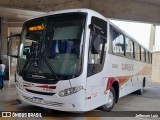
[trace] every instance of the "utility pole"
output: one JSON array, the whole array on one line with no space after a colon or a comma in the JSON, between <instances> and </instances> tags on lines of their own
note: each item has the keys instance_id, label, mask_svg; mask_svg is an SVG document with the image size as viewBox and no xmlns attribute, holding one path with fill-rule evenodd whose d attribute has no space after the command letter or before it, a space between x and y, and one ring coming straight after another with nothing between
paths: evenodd
<instances>
[{"instance_id":1,"label":"utility pole","mask_svg":"<svg viewBox=\"0 0 160 120\"><path fill-rule=\"evenodd\" d=\"M2 57L2 18L0 16L0 60Z\"/></svg>"},{"instance_id":2,"label":"utility pole","mask_svg":"<svg viewBox=\"0 0 160 120\"><path fill-rule=\"evenodd\" d=\"M155 36L156 30L156 26L157 25L153 24L152 23L150 33L149 46L149 50L153 51L153 47L155 47Z\"/></svg>"}]
</instances>

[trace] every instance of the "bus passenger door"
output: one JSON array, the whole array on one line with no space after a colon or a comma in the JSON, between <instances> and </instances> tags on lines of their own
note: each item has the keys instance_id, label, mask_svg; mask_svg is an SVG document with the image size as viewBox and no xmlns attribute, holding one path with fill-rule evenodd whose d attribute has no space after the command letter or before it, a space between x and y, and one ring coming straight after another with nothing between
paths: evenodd
<instances>
[{"instance_id":1,"label":"bus passenger door","mask_svg":"<svg viewBox=\"0 0 160 120\"><path fill-rule=\"evenodd\" d=\"M88 57L87 74L87 81L86 98L86 104L88 109L93 109L97 107L101 104L101 100L104 93L106 79L104 78L103 73L102 73L105 60L106 53L107 33L107 22L101 19L96 17L92 17L90 27L89 25L90 31L90 36L88 53ZM90 105L88 105L89 102L87 101L90 101ZM104 83L103 85L101 84Z\"/></svg>"},{"instance_id":2,"label":"bus passenger door","mask_svg":"<svg viewBox=\"0 0 160 120\"><path fill-rule=\"evenodd\" d=\"M20 38L21 34L17 34L9 36L6 38L8 39L7 46L7 54L9 57L8 56L9 66L9 81L10 79L9 83L13 83L14 81L16 72L17 60L16 58L18 57L18 48L20 40Z\"/></svg>"}]
</instances>

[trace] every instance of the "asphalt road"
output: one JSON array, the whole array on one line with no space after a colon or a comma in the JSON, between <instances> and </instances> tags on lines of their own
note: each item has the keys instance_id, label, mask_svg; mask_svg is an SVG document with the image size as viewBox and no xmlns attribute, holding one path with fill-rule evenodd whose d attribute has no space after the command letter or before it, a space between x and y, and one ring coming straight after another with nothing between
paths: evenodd
<instances>
[{"instance_id":1,"label":"asphalt road","mask_svg":"<svg viewBox=\"0 0 160 120\"><path fill-rule=\"evenodd\" d=\"M120 98L118 104L115 104L114 108L112 112L105 112L100 109L98 109L85 113L82 114L62 112L43 108L38 107L30 105L24 103L20 104L17 101L17 97L15 90L15 85L13 84L9 86L7 81L5 81L5 90L1 91L0 92L0 110L1 112L6 111L16 111L21 113L23 111L33 111L38 112L42 114L42 118L30 118L32 120L54 120L52 119L57 120L69 119L67 120L73 119L80 120L84 119L89 120L101 120L105 119L110 120L131 120L135 119L140 120L146 120L153 118L159 120L160 120L160 88L160 83L155 83L149 82L146 87L143 95L131 94L128 95L122 98ZM0 120L19 120L23 119L24 120L29 118L23 118L18 117L14 118L13 117L11 118L0 118ZM137 116L137 117L134 116L138 115ZM159 116L155 116L158 115L159 115Z\"/></svg>"}]
</instances>

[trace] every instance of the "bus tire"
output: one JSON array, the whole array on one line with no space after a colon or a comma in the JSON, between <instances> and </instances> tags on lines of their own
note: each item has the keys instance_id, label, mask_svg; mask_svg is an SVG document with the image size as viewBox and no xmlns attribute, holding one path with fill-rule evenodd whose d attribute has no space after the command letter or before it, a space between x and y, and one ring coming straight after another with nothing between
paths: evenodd
<instances>
[{"instance_id":1,"label":"bus tire","mask_svg":"<svg viewBox=\"0 0 160 120\"><path fill-rule=\"evenodd\" d=\"M139 95L142 95L144 91L144 88L142 88L138 90L135 92Z\"/></svg>"},{"instance_id":2,"label":"bus tire","mask_svg":"<svg viewBox=\"0 0 160 120\"><path fill-rule=\"evenodd\" d=\"M104 104L102 107L101 106L102 110L109 112L113 109L116 99L115 91L113 87L111 87L109 92L109 96L107 104Z\"/></svg>"},{"instance_id":3,"label":"bus tire","mask_svg":"<svg viewBox=\"0 0 160 120\"><path fill-rule=\"evenodd\" d=\"M136 92L138 95L142 95L144 93L145 81L146 80L143 80L142 87L142 88L137 90Z\"/></svg>"}]
</instances>

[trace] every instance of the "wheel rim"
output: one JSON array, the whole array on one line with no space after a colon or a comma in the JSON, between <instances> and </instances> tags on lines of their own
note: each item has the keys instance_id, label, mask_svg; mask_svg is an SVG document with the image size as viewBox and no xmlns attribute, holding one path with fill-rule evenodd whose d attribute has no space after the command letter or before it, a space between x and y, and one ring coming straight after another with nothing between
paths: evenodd
<instances>
[{"instance_id":1,"label":"wheel rim","mask_svg":"<svg viewBox=\"0 0 160 120\"><path fill-rule=\"evenodd\" d=\"M113 94L110 90L109 94L108 101L107 105L106 103L107 108L111 107L113 104L114 99Z\"/></svg>"}]
</instances>

